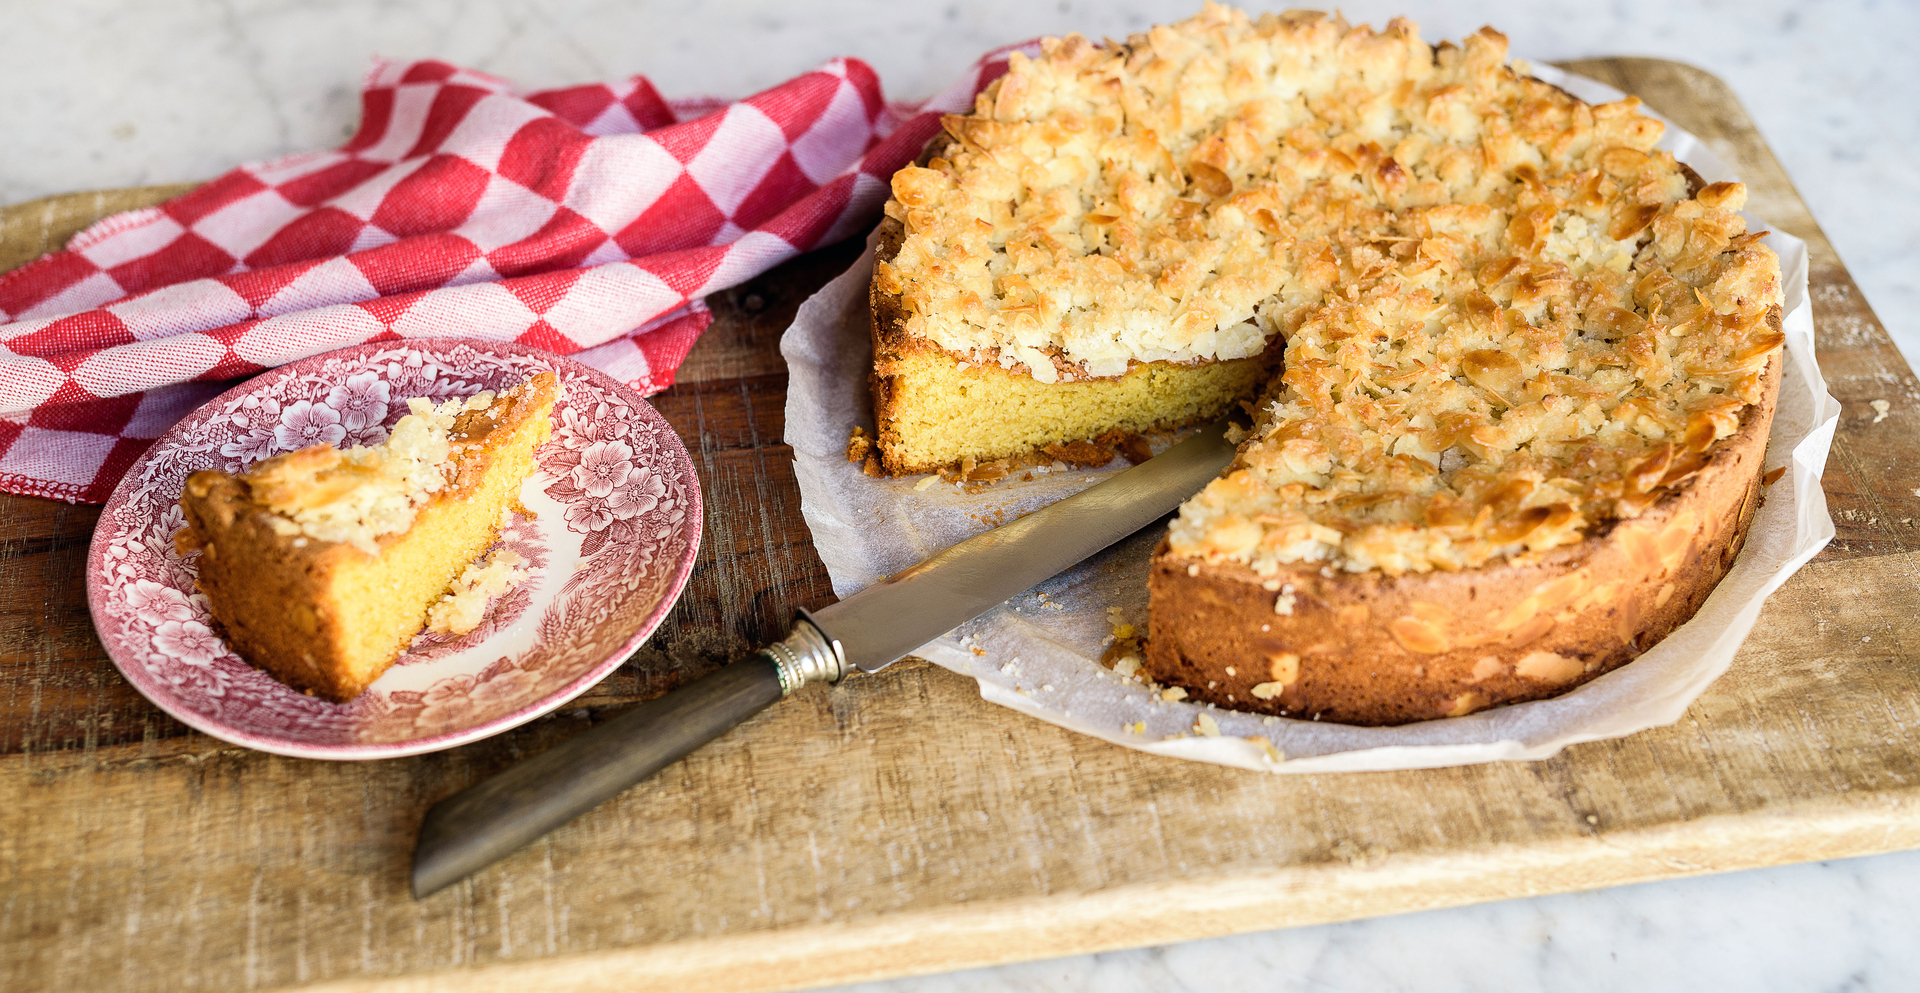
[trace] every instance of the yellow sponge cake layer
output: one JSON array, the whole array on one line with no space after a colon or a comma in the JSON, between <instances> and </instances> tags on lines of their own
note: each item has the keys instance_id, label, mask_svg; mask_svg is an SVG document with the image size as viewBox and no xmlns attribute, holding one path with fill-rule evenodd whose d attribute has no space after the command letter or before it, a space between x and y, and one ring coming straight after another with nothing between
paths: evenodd
<instances>
[{"instance_id":1,"label":"yellow sponge cake layer","mask_svg":"<svg viewBox=\"0 0 1920 993\"><path fill-rule=\"evenodd\" d=\"M999 366L967 363L935 347L917 347L886 356L876 364L872 385L883 467L891 474L928 473L969 458L981 462L1015 456L1051 445L1094 438L1112 430L1140 433L1209 420L1222 415L1236 398L1252 395L1271 373L1271 364L1263 357L1197 364L1142 363L1120 377L1045 384Z\"/></svg>"}]
</instances>

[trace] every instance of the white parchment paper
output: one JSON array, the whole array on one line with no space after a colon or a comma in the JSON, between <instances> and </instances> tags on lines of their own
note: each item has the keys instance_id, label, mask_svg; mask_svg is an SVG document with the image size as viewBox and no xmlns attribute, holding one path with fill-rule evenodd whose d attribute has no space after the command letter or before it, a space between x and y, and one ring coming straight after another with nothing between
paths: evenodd
<instances>
[{"instance_id":1,"label":"white parchment paper","mask_svg":"<svg viewBox=\"0 0 1920 993\"><path fill-rule=\"evenodd\" d=\"M1557 698L1395 728L1366 728L1269 717L1159 699L1140 683L1118 676L1097 661L1111 638L1113 607L1129 622L1145 626L1148 556L1165 527L1153 526L913 653L978 681L983 698L1034 717L1127 747L1169 756L1274 772L1372 771L1546 758L1573 743L1621 736L1673 722L1729 665L1768 596L1835 534L1819 483L1840 411L1815 365L1805 243L1776 230L1766 241L1780 256L1785 288L1786 369L1764 469L1787 466L1787 474L1766 490L1743 552L1695 618L1632 663ZM804 303L780 344L791 374L785 421L807 522L839 596L847 596L956 542L1108 478L1126 466L1036 473L1032 481L1009 480L975 496L930 477L873 480L844 458L852 427L874 428L867 385L870 351L867 289L873 261L872 244L857 264ZM1662 144L1709 182L1736 179L1724 162L1694 136L1670 125ZM1620 98L1619 90L1539 65L1533 74L1595 104ZM1195 732L1204 713L1218 726L1218 736ZM1754 231L1769 227L1749 214Z\"/></svg>"}]
</instances>

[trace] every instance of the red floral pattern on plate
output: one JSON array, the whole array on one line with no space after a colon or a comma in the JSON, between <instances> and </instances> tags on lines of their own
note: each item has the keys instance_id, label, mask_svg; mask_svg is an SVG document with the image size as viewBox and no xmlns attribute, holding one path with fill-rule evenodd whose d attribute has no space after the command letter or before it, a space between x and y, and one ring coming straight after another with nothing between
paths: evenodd
<instances>
[{"instance_id":1,"label":"red floral pattern on plate","mask_svg":"<svg viewBox=\"0 0 1920 993\"><path fill-rule=\"evenodd\" d=\"M218 397L175 426L130 470L103 510L89 553L89 601L96 628L115 665L140 692L185 724L234 743L281 754L334 759L382 758L442 749L497 733L559 707L609 674L652 632L681 593L697 553L702 521L699 488L689 457L669 424L631 389L577 362L524 346L449 338L362 345L284 365ZM441 399L512 386L543 370L560 379L553 440L536 451L537 470L520 495L533 517L513 516L500 540L534 567L534 575L495 602L480 627L464 636L423 635L389 672L349 705L335 705L294 691L247 665L220 642L195 583L195 557L179 557L170 539L185 523L176 501L188 474L208 467L235 473L265 457L313 444L375 444L384 440L412 397Z\"/></svg>"}]
</instances>

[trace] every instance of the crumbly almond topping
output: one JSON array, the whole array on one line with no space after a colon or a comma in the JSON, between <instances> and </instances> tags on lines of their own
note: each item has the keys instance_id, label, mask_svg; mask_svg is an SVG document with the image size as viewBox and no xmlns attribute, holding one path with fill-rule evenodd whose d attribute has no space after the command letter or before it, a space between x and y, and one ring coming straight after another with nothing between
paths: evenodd
<instances>
[{"instance_id":1,"label":"crumbly almond topping","mask_svg":"<svg viewBox=\"0 0 1920 993\"><path fill-rule=\"evenodd\" d=\"M519 554L505 547L494 550L483 560L469 564L455 580L447 594L429 608L427 629L434 632L463 635L475 629L484 618L489 603L526 579L530 574Z\"/></svg>"},{"instance_id":2,"label":"crumbly almond topping","mask_svg":"<svg viewBox=\"0 0 1920 993\"><path fill-rule=\"evenodd\" d=\"M454 480L457 470L456 420L468 412L487 417L495 413L495 393L484 391L467 398L455 398L436 405L423 398L408 399L410 413L399 419L384 444L339 450L320 444L265 460L244 475L256 500L291 523L274 527L283 534L301 533L323 541L351 544L370 554L378 554L378 537L408 530L419 507Z\"/></svg>"},{"instance_id":3,"label":"crumbly almond topping","mask_svg":"<svg viewBox=\"0 0 1920 993\"><path fill-rule=\"evenodd\" d=\"M1174 552L1194 558L1248 562L1264 575L1301 560L1393 574L1470 567L1574 542L1606 519L1632 518L1704 465L1707 448L1736 431L1743 408L1760 400L1763 367L1784 340L1768 316L1782 299L1778 261L1739 218L1745 187L1720 182L1691 195L1684 168L1654 146L1664 128L1629 100L1593 107L1506 65L1506 39L1490 29L1434 49L1403 19L1377 31L1309 11L1259 17L1211 4L1199 16L1102 50L1075 36L1049 42L978 97L973 114L944 121L953 143L942 156L896 174L887 210L906 230L895 260L876 269L876 286L901 298L907 330L952 352L1029 371L1037 380L1118 375L1134 362L1233 358L1258 353L1272 333L1286 336L1286 372L1266 397L1234 471L1184 506L1170 536Z\"/></svg>"}]
</instances>

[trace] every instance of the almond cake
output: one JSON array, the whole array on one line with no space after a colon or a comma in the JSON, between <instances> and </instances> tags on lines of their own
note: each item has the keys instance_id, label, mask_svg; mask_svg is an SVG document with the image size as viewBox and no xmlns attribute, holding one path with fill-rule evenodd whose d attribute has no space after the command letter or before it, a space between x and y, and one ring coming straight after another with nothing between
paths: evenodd
<instances>
[{"instance_id":1,"label":"almond cake","mask_svg":"<svg viewBox=\"0 0 1920 993\"><path fill-rule=\"evenodd\" d=\"M1777 258L1740 217L1744 186L1704 182L1656 145L1664 127L1630 99L1592 106L1507 64L1505 38L1491 29L1433 47L1404 19L1377 30L1313 11L1258 16L1211 4L1197 17L1097 48L1077 36L1045 41L1037 58L1021 56L894 181L873 284L877 445L887 472L917 472L1057 442L1204 420L1247 398L1252 420L1231 468L1183 506L1152 560L1148 675L1221 707L1364 724L1400 723L1555 695L1629 660L1691 616L1731 563L1758 500L1759 470L1779 385L1783 287Z\"/></svg>"}]
</instances>

